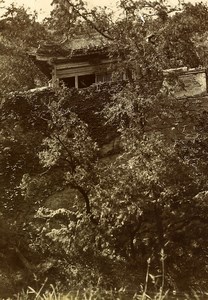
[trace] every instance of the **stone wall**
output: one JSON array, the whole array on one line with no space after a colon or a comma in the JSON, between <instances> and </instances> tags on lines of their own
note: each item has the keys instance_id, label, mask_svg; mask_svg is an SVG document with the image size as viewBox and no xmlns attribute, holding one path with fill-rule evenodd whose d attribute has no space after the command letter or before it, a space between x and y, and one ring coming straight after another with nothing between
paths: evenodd
<instances>
[{"instance_id":1,"label":"stone wall","mask_svg":"<svg viewBox=\"0 0 208 300\"><path fill-rule=\"evenodd\" d=\"M207 78L206 69L192 69L182 68L180 69L174 69L166 70L165 69L164 74L166 78L165 82L167 87L173 92L175 97L178 98L191 97L201 95L206 95L207 93Z\"/></svg>"}]
</instances>

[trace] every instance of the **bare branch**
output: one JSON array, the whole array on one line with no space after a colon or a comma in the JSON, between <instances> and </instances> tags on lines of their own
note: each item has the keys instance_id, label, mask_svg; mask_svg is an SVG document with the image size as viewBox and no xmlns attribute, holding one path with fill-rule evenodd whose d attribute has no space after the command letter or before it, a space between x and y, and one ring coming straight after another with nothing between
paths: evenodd
<instances>
[{"instance_id":1,"label":"bare branch","mask_svg":"<svg viewBox=\"0 0 208 300\"><path fill-rule=\"evenodd\" d=\"M85 14L80 12L80 10L76 8L76 7L72 2L71 4L70 0L68 0L64 3L68 2L67 3L68 6L67 9L70 8L71 8L76 12L78 16L82 18L94 29L105 38L112 41L115 39L101 30L99 28L95 23L88 18L89 13L87 11Z\"/></svg>"}]
</instances>

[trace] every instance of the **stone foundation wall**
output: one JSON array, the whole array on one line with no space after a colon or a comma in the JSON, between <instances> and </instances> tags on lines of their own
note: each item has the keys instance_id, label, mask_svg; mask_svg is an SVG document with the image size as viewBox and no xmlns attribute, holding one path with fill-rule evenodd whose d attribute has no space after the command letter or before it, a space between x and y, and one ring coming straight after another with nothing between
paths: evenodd
<instances>
[{"instance_id":1,"label":"stone foundation wall","mask_svg":"<svg viewBox=\"0 0 208 300\"><path fill-rule=\"evenodd\" d=\"M183 68L181 69L175 69L165 70L164 73L166 80L165 82L167 87L171 90L175 97L178 98L191 97L201 95L206 95L207 93L207 74L206 69L191 69Z\"/></svg>"}]
</instances>

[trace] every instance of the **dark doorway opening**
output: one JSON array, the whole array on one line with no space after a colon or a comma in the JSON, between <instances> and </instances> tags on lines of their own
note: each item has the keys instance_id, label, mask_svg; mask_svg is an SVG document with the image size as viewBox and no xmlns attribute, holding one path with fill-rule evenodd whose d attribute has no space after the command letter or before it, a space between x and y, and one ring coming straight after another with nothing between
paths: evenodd
<instances>
[{"instance_id":1,"label":"dark doorway opening","mask_svg":"<svg viewBox=\"0 0 208 300\"><path fill-rule=\"evenodd\" d=\"M65 86L69 88L71 88L75 87L75 77L70 77L66 78L63 78L62 80Z\"/></svg>"},{"instance_id":2,"label":"dark doorway opening","mask_svg":"<svg viewBox=\"0 0 208 300\"><path fill-rule=\"evenodd\" d=\"M88 87L94 83L95 83L95 74L89 74L87 75L83 75L78 77L78 88L84 88Z\"/></svg>"}]
</instances>

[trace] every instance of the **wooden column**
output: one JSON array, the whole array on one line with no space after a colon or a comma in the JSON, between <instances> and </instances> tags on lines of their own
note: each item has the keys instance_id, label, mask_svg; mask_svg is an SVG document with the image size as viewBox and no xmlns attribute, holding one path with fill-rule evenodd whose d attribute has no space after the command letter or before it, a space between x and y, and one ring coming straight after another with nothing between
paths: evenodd
<instances>
[{"instance_id":1,"label":"wooden column","mask_svg":"<svg viewBox=\"0 0 208 300\"><path fill-rule=\"evenodd\" d=\"M52 87L56 88L57 87L59 86L59 80L57 76L57 74L56 65L53 66L52 75Z\"/></svg>"},{"instance_id":2,"label":"wooden column","mask_svg":"<svg viewBox=\"0 0 208 300\"><path fill-rule=\"evenodd\" d=\"M78 83L78 75L76 75L75 78L75 88L79 89L77 88L79 88Z\"/></svg>"}]
</instances>

